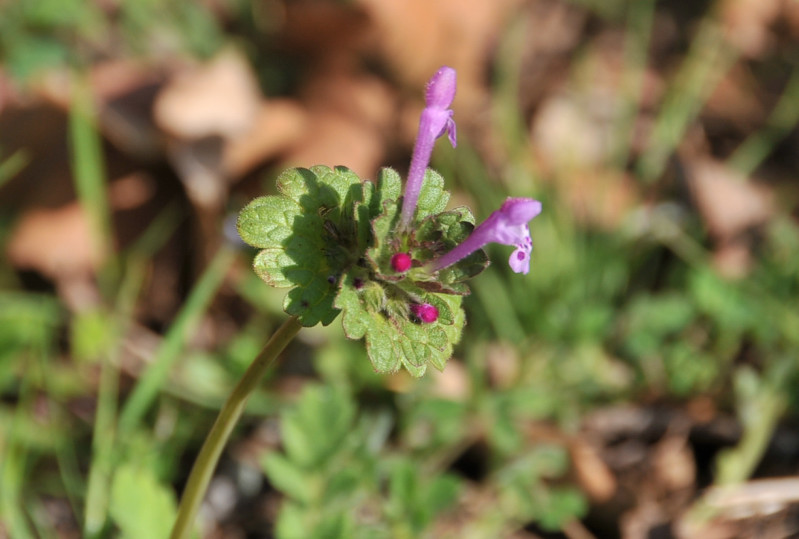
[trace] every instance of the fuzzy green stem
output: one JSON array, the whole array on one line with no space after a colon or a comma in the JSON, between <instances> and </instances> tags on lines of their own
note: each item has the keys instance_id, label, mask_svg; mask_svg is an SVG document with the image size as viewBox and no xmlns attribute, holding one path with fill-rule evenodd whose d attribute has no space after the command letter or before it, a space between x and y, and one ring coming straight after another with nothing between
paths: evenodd
<instances>
[{"instance_id":1,"label":"fuzzy green stem","mask_svg":"<svg viewBox=\"0 0 799 539\"><path fill-rule=\"evenodd\" d=\"M226 401L209 433L193 466L181 500L176 521L170 535L170 539L183 539L189 536L197 512L205 494L212 475L222 451L246 404L247 400L268 368L272 365L280 353L296 335L302 326L296 317L291 317L279 328L247 370Z\"/></svg>"}]
</instances>

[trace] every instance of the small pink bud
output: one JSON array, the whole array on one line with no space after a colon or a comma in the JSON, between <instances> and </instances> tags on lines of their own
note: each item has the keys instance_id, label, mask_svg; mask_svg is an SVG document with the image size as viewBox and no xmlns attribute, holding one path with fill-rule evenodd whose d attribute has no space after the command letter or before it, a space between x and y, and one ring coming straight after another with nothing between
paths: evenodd
<instances>
[{"instance_id":1,"label":"small pink bud","mask_svg":"<svg viewBox=\"0 0 799 539\"><path fill-rule=\"evenodd\" d=\"M407 271L411 268L412 262L411 256L407 253L398 253L393 255L390 261L392 268L397 272L403 273Z\"/></svg>"},{"instance_id":2,"label":"small pink bud","mask_svg":"<svg viewBox=\"0 0 799 539\"><path fill-rule=\"evenodd\" d=\"M437 321L439 314L438 309L433 305L425 303L426 304L412 304L410 308L414 316L424 323L432 323Z\"/></svg>"}]
</instances>

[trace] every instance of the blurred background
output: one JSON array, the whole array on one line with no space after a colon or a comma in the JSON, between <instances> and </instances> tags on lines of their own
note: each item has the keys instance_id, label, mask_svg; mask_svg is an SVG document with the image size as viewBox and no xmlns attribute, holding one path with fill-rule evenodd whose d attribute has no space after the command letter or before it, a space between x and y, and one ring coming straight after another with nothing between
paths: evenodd
<instances>
[{"instance_id":1,"label":"blurred background","mask_svg":"<svg viewBox=\"0 0 799 539\"><path fill-rule=\"evenodd\" d=\"M339 323L303 330L256 392L220 463L198 521L198 538L460 537L570 538L785 537L799 534L799 222L799 3L793 0L340 0L7 0L0 3L0 442L0 537L167 537L191 463L228 392L285 316L281 291L268 288L250 270L252 254L237 241L234 216L252 197L275 192L274 179L286 166L345 165L367 180L387 165L406 175L426 81L442 64L457 69L458 148L439 142L431 165L444 175L455 205L468 205L481 220L510 195L542 199L545 211L530 224L535 245L530 275L514 275L505 264L509 248L490 248L493 265L473 282L464 337L445 371L420 378L375 375L360 343L345 340Z\"/></svg>"}]
</instances>

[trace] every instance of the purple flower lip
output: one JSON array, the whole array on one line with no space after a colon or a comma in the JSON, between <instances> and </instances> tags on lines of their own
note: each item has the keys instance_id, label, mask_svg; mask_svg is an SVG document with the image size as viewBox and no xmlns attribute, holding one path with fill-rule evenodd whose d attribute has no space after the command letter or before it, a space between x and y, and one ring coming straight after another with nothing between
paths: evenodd
<instances>
[{"instance_id":1,"label":"purple flower lip","mask_svg":"<svg viewBox=\"0 0 799 539\"><path fill-rule=\"evenodd\" d=\"M436 73L427 84L425 98L426 106L421 115L419 128L410 166L403 200L401 218L399 226L400 230L407 229L413 218L427 167L429 162L436 139L447 133L451 146L456 147L456 125L452 117L454 113L450 108L456 92L456 70L443 65Z\"/></svg>"},{"instance_id":2,"label":"purple flower lip","mask_svg":"<svg viewBox=\"0 0 799 539\"><path fill-rule=\"evenodd\" d=\"M528 226L528 222L541 213L542 206L539 201L527 198L508 198L499 209L494 212L472 232L470 236L451 251L428 264L427 268L431 271L438 271L454 264L489 243L496 243L515 246L516 248L509 258L509 264L514 273L529 273L530 257L533 246Z\"/></svg>"}]
</instances>

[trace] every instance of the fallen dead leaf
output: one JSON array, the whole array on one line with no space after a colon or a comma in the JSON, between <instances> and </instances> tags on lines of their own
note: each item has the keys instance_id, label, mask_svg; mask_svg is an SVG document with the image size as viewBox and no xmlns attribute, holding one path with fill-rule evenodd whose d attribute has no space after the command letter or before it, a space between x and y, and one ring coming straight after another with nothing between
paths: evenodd
<instances>
[{"instance_id":1,"label":"fallen dead leaf","mask_svg":"<svg viewBox=\"0 0 799 539\"><path fill-rule=\"evenodd\" d=\"M720 242L733 238L748 228L761 224L768 220L774 212L774 203L772 194L766 187L754 183L719 161L706 157L697 157L687 163L689 187L709 231Z\"/></svg>"},{"instance_id":2,"label":"fallen dead leaf","mask_svg":"<svg viewBox=\"0 0 799 539\"><path fill-rule=\"evenodd\" d=\"M105 255L98 249L98 243L91 240L91 229L86 215L81 206L76 202L54 209L33 209L24 214L13 230L7 246L7 256L12 265L21 269L34 270L56 281L67 278L94 273L99 267Z\"/></svg>"},{"instance_id":3,"label":"fallen dead leaf","mask_svg":"<svg viewBox=\"0 0 799 539\"><path fill-rule=\"evenodd\" d=\"M228 177L234 179L240 177L259 165L296 144L305 133L309 126L309 120L305 111L299 103L290 99L276 99L263 102L250 129L230 139L224 149L224 169Z\"/></svg>"},{"instance_id":4,"label":"fallen dead leaf","mask_svg":"<svg viewBox=\"0 0 799 539\"><path fill-rule=\"evenodd\" d=\"M620 525L621 536L625 539L648 539L655 536L654 531L661 528L663 525L668 523L669 518L662 508L658 506L654 500L646 499L637 505L636 507L622 515L619 523Z\"/></svg>"},{"instance_id":5,"label":"fallen dead leaf","mask_svg":"<svg viewBox=\"0 0 799 539\"><path fill-rule=\"evenodd\" d=\"M769 27L776 19L780 13L782 0L722 0L719 11L720 19L724 27L726 39L733 44L745 55L751 58L757 58L766 53L773 45L775 39Z\"/></svg>"},{"instance_id":6,"label":"fallen dead leaf","mask_svg":"<svg viewBox=\"0 0 799 539\"><path fill-rule=\"evenodd\" d=\"M242 54L232 49L227 49L205 64L190 69L178 75L163 88L157 97L154 106L155 123L169 134L181 139L198 139L212 136L233 137L250 129L257 115L261 100L261 96L256 79L247 61Z\"/></svg>"},{"instance_id":7,"label":"fallen dead leaf","mask_svg":"<svg viewBox=\"0 0 799 539\"><path fill-rule=\"evenodd\" d=\"M130 93L145 85L156 84L162 80L159 70L142 62L129 59L113 59L95 63L88 71L88 80L94 98L101 102L106 102ZM66 111L70 109L72 98L72 89L73 75L71 71L62 69L54 69L46 72L36 79L33 89L36 95Z\"/></svg>"},{"instance_id":8,"label":"fallen dead leaf","mask_svg":"<svg viewBox=\"0 0 799 539\"><path fill-rule=\"evenodd\" d=\"M747 241L732 241L721 244L714 250L712 260L714 267L722 277L730 279L739 279L745 277L751 269L753 261L751 248Z\"/></svg>"},{"instance_id":9,"label":"fallen dead leaf","mask_svg":"<svg viewBox=\"0 0 799 539\"><path fill-rule=\"evenodd\" d=\"M639 200L637 185L630 175L622 171L607 169L597 169L571 174L561 179L557 187L564 191L575 218L580 221L596 225L606 229L612 229L618 227L623 221L628 213L635 208Z\"/></svg>"},{"instance_id":10,"label":"fallen dead leaf","mask_svg":"<svg viewBox=\"0 0 799 539\"><path fill-rule=\"evenodd\" d=\"M531 142L544 167L550 170L578 170L597 167L608 159L611 149L609 141L613 140L610 124L604 123L596 115L596 111L603 108L596 103L592 104L583 96L568 91L551 95L542 103L531 127Z\"/></svg>"},{"instance_id":11,"label":"fallen dead leaf","mask_svg":"<svg viewBox=\"0 0 799 539\"><path fill-rule=\"evenodd\" d=\"M471 112L485 98L485 71L490 51L501 40L503 31L515 7L520 4L520 0L500 0L492 2L477 0L441 0L434 2L423 0L359 0L358 2L370 16L375 28L373 42L393 68L394 72L405 84L416 87L422 87L441 65L448 65L458 70L458 94L456 98L456 107Z\"/></svg>"},{"instance_id":12,"label":"fallen dead leaf","mask_svg":"<svg viewBox=\"0 0 799 539\"><path fill-rule=\"evenodd\" d=\"M312 126L300 144L290 150L285 157L289 166L308 166L318 164L330 166L345 165L363 178L374 178L379 167L383 161L386 143L395 118L395 98L390 88L378 78L365 75L356 75L344 72L327 73L321 72L308 84L307 102L309 115L312 119Z\"/></svg>"},{"instance_id":13,"label":"fallen dead leaf","mask_svg":"<svg viewBox=\"0 0 799 539\"><path fill-rule=\"evenodd\" d=\"M794 477L752 480L741 484L711 487L697 503L677 520L675 528L677 537L691 539L696 537L718 539L724 539L742 537L755 537L767 539L779 539L796 536L795 512L799 501L799 480ZM707 518L709 512L711 517Z\"/></svg>"},{"instance_id":14,"label":"fallen dead leaf","mask_svg":"<svg viewBox=\"0 0 799 539\"><path fill-rule=\"evenodd\" d=\"M434 386L431 392L436 396L445 399L460 402L466 401L471 391L471 386L468 373L463 364L457 361L448 361L445 371L439 371L435 369L429 369L434 381Z\"/></svg>"},{"instance_id":15,"label":"fallen dead leaf","mask_svg":"<svg viewBox=\"0 0 799 539\"><path fill-rule=\"evenodd\" d=\"M782 20L785 21L790 30L794 38L799 37L799 3L794 0L782 0Z\"/></svg>"},{"instance_id":16,"label":"fallen dead leaf","mask_svg":"<svg viewBox=\"0 0 799 539\"><path fill-rule=\"evenodd\" d=\"M274 27L272 31L279 29L279 39L281 46L295 53L306 55L338 56L343 55L351 56L364 46L363 42L364 36L368 31L369 23L363 10L353 3L345 2L292 1L262 3L271 5L271 13L264 15Z\"/></svg>"},{"instance_id":17,"label":"fallen dead leaf","mask_svg":"<svg viewBox=\"0 0 799 539\"><path fill-rule=\"evenodd\" d=\"M577 438L569 445L571 459L577 480L584 491L594 502L601 503L610 499L617 490L617 482L615 476L607 465L600 457L595 448L584 440Z\"/></svg>"},{"instance_id":18,"label":"fallen dead leaf","mask_svg":"<svg viewBox=\"0 0 799 539\"><path fill-rule=\"evenodd\" d=\"M154 196L156 188L154 179L146 173L138 172L134 172L111 182L108 187L110 204L116 210L130 210L138 207L150 200Z\"/></svg>"},{"instance_id":19,"label":"fallen dead leaf","mask_svg":"<svg viewBox=\"0 0 799 539\"><path fill-rule=\"evenodd\" d=\"M695 484L696 468L693 452L684 436L667 434L657 443L652 456L652 464L656 482L668 491L674 491L692 488Z\"/></svg>"},{"instance_id":20,"label":"fallen dead leaf","mask_svg":"<svg viewBox=\"0 0 799 539\"><path fill-rule=\"evenodd\" d=\"M510 387L518 381L520 372L520 358L514 347L509 345L497 343L489 345L486 351L486 367L491 386L500 389L506 389Z\"/></svg>"},{"instance_id":21,"label":"fallen dead leaf","mask_svg":"<svg viewBox=\"0 0 799 539\"><path fill-rule=\"evenodd\" d=\"M156 124L171 136L167 145L167 156L175 169L197 214L196 250L200 253L199 263L210 260L219 243L218 222L227 198L228 184L223 162L223 150L226 140L241 135L253 127L261 102L261 95L255 75L243 54L229 47L204 65L196 66L177 76L162 89L155 100L154 115Z\"/></svg>"},{"instance_id":22,"label":"fallen dead leaf","mask_svg":"<svg viewBox=\"0 0 799 539\"><path fill-rule=\"evenodd\" d=\"M757 97L757 83L748 69L739 64L732 67L721 79L706 103L703 114L715 116L734 123L741 129L745 131L751 131L757 123L761 122L766 112Z\"/></svg>"}]
</instances>

